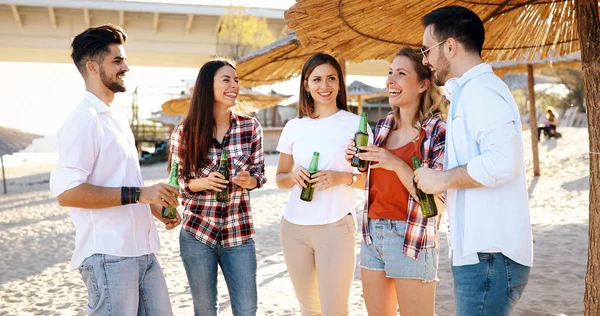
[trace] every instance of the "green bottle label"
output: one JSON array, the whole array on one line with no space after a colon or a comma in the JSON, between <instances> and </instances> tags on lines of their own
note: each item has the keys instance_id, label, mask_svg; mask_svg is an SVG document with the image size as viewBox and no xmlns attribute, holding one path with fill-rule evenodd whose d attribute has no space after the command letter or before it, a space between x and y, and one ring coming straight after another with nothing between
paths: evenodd
<instances>
[{"instance_id":1,"label":"green bottle label","mask_svg":"<svg viewBox=\"0 0 600 316\"><path fill-rule=\"evenodd\" d=\"M418 197L422 215L426 218L437 216L438 213L437 206L435 203L435 197L431 194L427 194L418 188L416 188L417 194ZM414 156L412 160L413 169L415 170L421 167L420 161L418 157Z\"/></svg>"},{"instance_id":2,"label":"green bottle label","mask_svg":"<svg viewBox=\"0 0 600 316\"><path fill-rule=\"evenodd\" d=\"M312 201L314 193L314 189L311 183L305 181L306 187L302 189L300 196L301 200L309 202ZM318 164L319 154L318 152L314 152L311 162L309 166L308 171L310 173L311 179L314 174L318 172Z\"/></svg>"},{"instance_id":3,"label":"green bottle label","mask_svg":"<svg viewBox=\"0 0 600 316\"><path fill-rule=\"evenodd\" d=\"M178 180L178 170L179 164L175 162L175 163L172 164L170 173L169 178L168 185L178 189L180 188ZM167 207L163 207L162 210L161 214L163 218L173 219L176 218L177 210L176 211L176 206L168 205ZM176 197L178 195L174 194L172 194Z\"/></svg>"},{"instance_id":4,"label":"green bottle label","mask_svg":"<svg viewBox=\"0 0 600 316\"><path fill-rule=\"evenodd\" d=\"M227 180L229 180L228 153L228 151L222 148L220 162L218 170L219 173L223 175L223 177ZM229 192L229 185L226 185L226 188L222 188L220 192L216 192L216 200L220 202L228 202Z\"/></svg>"},{"instance_id":5,"label":"green bottle label","mask_svg":"<svg viewBox=\"0 0 600 316\"><path fill-rule=\"evenodd\" d=\"M363 111L359 124L358 129L354 137L355 147L368 146L368 140L369 136L367 132L368 127L367 118L367 113ZM355 155L351 161L351 166L354 167L364 169L366 166L366 161L360 159ZM358 153L362 153L366 151L358 149Z\"/></svg>"}]
</instances>

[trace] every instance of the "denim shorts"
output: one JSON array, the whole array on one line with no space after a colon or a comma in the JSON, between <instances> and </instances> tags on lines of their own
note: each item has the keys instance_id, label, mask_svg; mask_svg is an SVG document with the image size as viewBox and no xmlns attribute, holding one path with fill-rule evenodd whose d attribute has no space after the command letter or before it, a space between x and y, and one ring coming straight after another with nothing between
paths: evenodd
<instances>
[{"instance_id":1,"label":"denim shorts","mask_svg":"<svg viewBox=\"0 0 600 316\"><path fill-rule=\"evenodd\" d=\"M417 279L426 282L439 281L437 277L439 249L431 248L422 249L419 254L418 261L408 257L403 253L404 236L407 226L406 221L379 219L369 219L369 232L373 242L369 246L363 240L360 253L360 264L362 268L375 271L385 271L386 277L390 278Z\"/></svg>"}]
</instances>

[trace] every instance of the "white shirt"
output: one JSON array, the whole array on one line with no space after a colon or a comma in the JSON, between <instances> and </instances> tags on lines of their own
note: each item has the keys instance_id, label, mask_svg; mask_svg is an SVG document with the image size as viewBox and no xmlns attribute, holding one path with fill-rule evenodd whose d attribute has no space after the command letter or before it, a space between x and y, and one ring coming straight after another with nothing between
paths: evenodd
<instances>
[{"instance_id":1,"label":"white shirt","mask_svg":"<svg viewBox=\"0 0 600 316\"><path fill-rule=\"evenodd\" d=\"M359 125L360 117L352 113L342 110L328 117L313 119L309 117L296 118L288 122L285 126L280 137L277 149L280 153L292 155L295 163L295 168L301 166L308 169L314 152L319 152L318 170L329 170L341 172L355 172L355 168L351 167L350 163L345 160L345 150L351 139L353 139ZM349 213L354 214L356 196L353 187L345 184L341 184L322 191L315 189L312 201L307 202L300 199L301 187L293 185L284 214L285 219L292 223L300 225L322 225L336 222Z\"/></svg>"},{"instance_id":2,"label":"white shirt","mask_svg":"<svg viewBox=\"0 0 600 316\"><path fill-rule=\"evenodd\" d=\"M59 156L56 168L51 172L50 185L53 196L57 196L66 191L84 183L103 187L144 186L133 135L126 118L121 115L117 109L107 107L97 96L86 91L83 99L67 119L57 133L57 139ZM70 269L77 269L84 259L96 253L133 257L159 252L158 234L149 206L145 204L130 204L128 205L99 209L71 208L71 216L76 232L75 248L70 265Z\"/></svg>"},{"instance_id":3,"label":"white shirt","mask_svg":"<svg viewBox=\"0 0 600 316\"><path fill-rule=\"evenodd\" d=\"M494 74L490 65L480 64L467 71L462 77L449 80L446 85L447 92L451 97L451 103L447 125L445 170L466 164L469 175L484 186L477 188L447 190L446 208L448 212L450 228L450 238L452 265L457 266L479 263L477 252L501 252L511 259L525 266L532 266L533 258L532 231L530 221L520 117L517 106L507 86Z\"/></svg>"}]
</instances>

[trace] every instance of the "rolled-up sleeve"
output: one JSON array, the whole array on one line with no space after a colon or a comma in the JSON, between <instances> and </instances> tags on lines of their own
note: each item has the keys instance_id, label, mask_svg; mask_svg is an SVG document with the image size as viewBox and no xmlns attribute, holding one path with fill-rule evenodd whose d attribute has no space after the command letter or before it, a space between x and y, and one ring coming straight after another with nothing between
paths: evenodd
<instances>
[{"instance_id":1,"label":"rolled-up sleeve","mask_svg":"<svg viewBox=\"0 0 600 316\"><path fill-rule=\"evenodd\" d=\"M523 165L523 148L521 136L517 131L516 120L514 112L510 107L513 105L507 103L497 92L490 90L485 92L486 97L485 102L471 98L465 98L465 104L468 115L467 124L469 132L478 144L480 154L469 161L467 165L467 171L474 180L487 187L494 187L512 179L518 175ZM463 92L463 96L469 95ZM482 95L481 93L475 95Z\"/></svg>"},{"instance_id":2,"label":"rolled-up sleeve","mask_svg":"<svg viewBox=\"0 0 600 316\"><path fill-rule=\"evenodd\" d=\"M251 151L250 164L251 164L249 169L250 175L256 177L257 181L257 185L255 189L261 188L265 184L267 180L265 174L264 156L263 145L263 134L262 129L259 122L255 119L253 119L253 126L252 138Z\"/></svg>"},{"instance_id":3,"label":"rolled-up sleeve","mask_svg":"<svg viewBox=\"0 0 600 316\"><path fill-rule=\"evenodd\" d=\"M78 115L74 115L68 120L64 124L57 133L58 159L56 167L51 173L50 180L50 186L52 194L55 197L86 182L92 171L101 146L102 129L97 119L87 113L82 113Z\"/></svg>"}]
</instances>

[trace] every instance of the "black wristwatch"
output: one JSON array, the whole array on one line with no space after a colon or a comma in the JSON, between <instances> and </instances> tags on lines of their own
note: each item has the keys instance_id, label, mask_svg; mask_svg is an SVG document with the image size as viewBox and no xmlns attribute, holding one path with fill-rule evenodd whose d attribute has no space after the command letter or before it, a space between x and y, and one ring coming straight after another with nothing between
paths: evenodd
<instances>
[{"instance_id":1,"label":"black wristwatch","mask_svg":"<svg viewBox=\"0 0 600 316\"><path fill-rule=\"evenodd\" d=\"M133 187L133 203L139 203L140 198L141 188L139 187Z\"/></svg>"}]
</instances>

